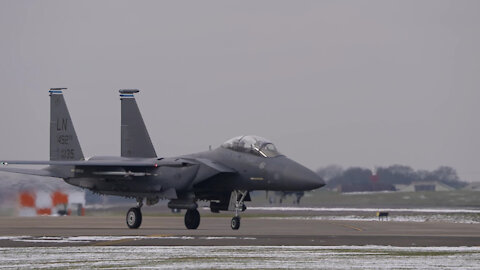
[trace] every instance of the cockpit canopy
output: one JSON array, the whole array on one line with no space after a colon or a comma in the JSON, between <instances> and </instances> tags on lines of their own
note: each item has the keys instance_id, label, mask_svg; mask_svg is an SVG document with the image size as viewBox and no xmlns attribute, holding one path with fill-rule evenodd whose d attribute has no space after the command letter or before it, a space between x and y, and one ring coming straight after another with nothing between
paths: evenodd
<instances>
[{"instance_id":1,"label":"cockpit canopy","mask_svg":"<svg viewBox=\"0 0 480 270\"><path fill-rule=\"evenodd\" d=\"M275 145L268 140L264 138L256 136L248 135L250 136L239 136L231 139L223 143L221 147L235 151L249 153L267 158L268 157L275 157L281 155L283 155L276 149Z\"/></svg>"}]
</instances>

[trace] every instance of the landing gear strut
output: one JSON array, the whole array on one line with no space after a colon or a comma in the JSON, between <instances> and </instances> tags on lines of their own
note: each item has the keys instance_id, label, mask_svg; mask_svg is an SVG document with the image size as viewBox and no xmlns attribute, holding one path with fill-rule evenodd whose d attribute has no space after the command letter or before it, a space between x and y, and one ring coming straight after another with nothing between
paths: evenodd
<instances>
[{"instance_id":1,"label":"landing gear strut","mask_svg":"<svg viewBox=\"0 0 480 270\"><path fill-rule=\"evenodd\" d=\"M141 208L143 205L143 198L137 198L137 207L130 208L127 213L126 217L126 221L127 225L130 229L135 229L139 228L142 222L142 217Z\"/></svg>"},{"instance_id":2,"label":"landing gear strut","mask_svg":"<svg viewBox=\"0 0 480 270\"><path fill-rule=\"evenodd\" d=\"M186 228L192 230L197 229L200 223L200 215L197 209L188 209L186 212L184 220Z\"/></svg>"},{"instance_id":3,"label":"landing gear strut","mask_svg":"<svg viewBox=\"0 0 480 270\"><path fill-rule=\"evenodd\" d=\"M248 191L235 191L236 200L235 203L235 216L232 218L231 223L231 228L234 230L238 230L240 227L241 222L240 221L241 217L240 219L239 211L245 211L246 207L244 204L244 201L248 193Z\"/></svg>"}]
</instances>

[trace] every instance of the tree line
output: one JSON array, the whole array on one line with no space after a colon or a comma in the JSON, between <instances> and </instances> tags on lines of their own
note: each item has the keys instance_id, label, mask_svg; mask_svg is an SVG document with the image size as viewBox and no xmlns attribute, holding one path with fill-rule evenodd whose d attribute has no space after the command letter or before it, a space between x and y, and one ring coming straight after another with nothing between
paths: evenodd
<instances>
[{"instance_id":1,"label":"tree line","mask_svg":"<svg viewBox=\"0 0 480 270\"><path fill-rule=\"evenodd\" d=\"M395 185L409 185L415 182L438 182L457 189L465 187L467 183L461 180L454 168L447 166L441 166L433 171L423 170L415 170L408 166L400 165L394 165L387 167L379 167L373 170L359 167L353 167L345 169L338 165L330 165L317 170L317 172L327 183L326 188L331 189L339 189L343 192L366 191L396 191Z\"/></svg>"}]
</instances>

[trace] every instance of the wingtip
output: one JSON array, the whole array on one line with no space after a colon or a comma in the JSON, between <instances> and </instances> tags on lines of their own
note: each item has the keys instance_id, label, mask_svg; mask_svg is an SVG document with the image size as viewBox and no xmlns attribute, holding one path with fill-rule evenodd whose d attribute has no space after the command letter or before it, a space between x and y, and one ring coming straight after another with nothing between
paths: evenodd
<instances>
[{"instance_id":1,"label":"wingtip","mask_svg":"<svg viewBox=\"0 0 480 270\"><path fill-rule=\"evenodd\" d=\"M121 94L132 94L140 92L140 90L138 89L120 89L119 92Z\"/></svg>"},{"instance_id":2,"label":"wingtip","mask_svg":"<svg viewBox=\"0 0 480 270\"><path fill-rule=\"evenodd\" d=\"M49 93L50 95L55 94L63 94L63 90L65 90L68 88L50 88Z\"/></svg>"}]
</instances>

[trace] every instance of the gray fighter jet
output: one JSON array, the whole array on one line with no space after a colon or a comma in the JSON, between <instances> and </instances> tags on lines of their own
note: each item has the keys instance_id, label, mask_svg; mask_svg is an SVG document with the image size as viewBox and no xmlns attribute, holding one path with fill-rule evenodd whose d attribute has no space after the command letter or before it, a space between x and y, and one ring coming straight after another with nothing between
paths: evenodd
<instances>
[{"instance_id":1,"label":"gray fighter jet","mask_svg":"<svg viewBox=\"0 0 480 270\"><path fill-rule=\"evenodd\" d=\"M240 226L240 213L246 209L244 202L250 200L249 192L256 190L285 191L300 191L316 189L325 185L324 181L315 173L280 153L271 141L257 136L241 136L228 140L215 150L175 157L158 157L153 146L134 96L140 90L132 89L120 89L121 111L121 157L111 157L99 156L86 159L83 154L63 95L64 88L53 88L49 90L51 107L50 128L50 161L2 161L0 171L60 178L72 185L88 189L96 193L136 198L137 206L127 210L126 223L129 228L135 229L140 227L142 220L141 208L144 202L148 205L154 205L161 199L169 200L168 207L172 209L186 209L185 226L189 229L197 229L200 223L197 201L209 201L211 212L234 211L234 216L231 221L231 228L237 230ZM43 169L27 169L8 166L10 164L49 165Z\"/></svg>"}]
</instances>

